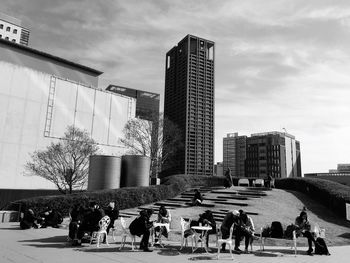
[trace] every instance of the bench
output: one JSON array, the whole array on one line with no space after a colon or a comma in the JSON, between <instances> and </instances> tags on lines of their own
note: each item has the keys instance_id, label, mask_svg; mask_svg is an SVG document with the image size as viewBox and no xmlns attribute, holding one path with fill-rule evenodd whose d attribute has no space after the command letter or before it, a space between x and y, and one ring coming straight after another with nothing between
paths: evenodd
<instances>
[{"instance_id":1,"label":"bench","mask_svg":"<svg viewBox=\"0 0 350 263\"><path fill-rule=\"evenodd\" d=\"M283 240L288 240L293 242L292 247L291 245L292 250L294 247L294 254L296 257L297 253L297 237L296 232L297 231L293 230L292 235L292 239L281 238L263 237L262 235L264 228L261 228L261 231L259 236L260 242L260 250L261 248L264 252L264 246L266 239ZM321 228L317 225L319 224L315 224L314 229L314 231L310 232L316 235L316 239L318 237L325 238L325 232L326 232L325 228Z\"/></svg>"},{"instance_id":2,"label":"bench","mask_svg":"<svg viewBox=\"0 0 350 263\"><path fill-rule=\"evenodd\" d=\"M279 240L283 239L284 240L288 240L293 241L292 248L294 248L294 253L296 257L297 251L297 243L296 239L297 239L296 235L296 231L294 230L292 233L292 239L275 238L269 237L264 237L262 236L263 230L263 228L261 228L260 237L259 235L260 243L260 250L263 250L264 252L264 246L266 239L272 239Z\"/></svg>"}]
</instances>

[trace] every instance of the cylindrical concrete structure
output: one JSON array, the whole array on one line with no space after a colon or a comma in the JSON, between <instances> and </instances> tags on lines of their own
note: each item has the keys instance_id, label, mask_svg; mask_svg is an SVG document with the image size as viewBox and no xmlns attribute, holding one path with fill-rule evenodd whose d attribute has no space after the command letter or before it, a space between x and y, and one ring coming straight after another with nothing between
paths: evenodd
<instances>
[{"instance_id":1,"label":"cylindrical concrete structure","mask_svg":"<svg viewBox=\"0 0 350 263\"><path fill-rule=\"evenodd\" d=\"M121 187L130 187L145 186L149 186L150 174L150 168L151 160L148 156L134 155L123 155L122 158L122 170L121 183Z\"/></svg>"},{"instance_id":2,"label":"cylindrical concrete structure","mask_svg":"<svg viewBox=\"0 0 350 263\"><path fill-rule=\"evenodd\" d=\"M93 190L114 189L120 188L121 162L121 158L116 156L96 155L92 155L94 156L90 156L90 160L88 182L88 189L89 191Z\"/></svg>"}]
</instances>

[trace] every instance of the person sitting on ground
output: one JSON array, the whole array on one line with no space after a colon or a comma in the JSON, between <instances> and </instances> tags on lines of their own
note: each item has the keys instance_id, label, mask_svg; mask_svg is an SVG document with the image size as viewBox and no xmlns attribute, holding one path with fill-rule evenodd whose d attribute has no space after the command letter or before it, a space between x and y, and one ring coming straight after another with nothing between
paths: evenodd
<instances>
[{"instance_id":1,"label":"person sitting on ground","mask_svg":"<svg viewBox=\"0 0 350 263\"><path fill-rule=\"evenodd\" d=\"M297 237L298 236L302 235L308 239L308 244L309 248L307 251L308 254L311 255L313 251L312 243L316 244L315 243L315 239L311 233L311 226L308 220L306 211L304 209L297 218L296 216L295 222L296 230Z\"/></svg>"},{"instance_id":2,"label":"person sitting on ground","mask_svg":"<svg viewBox=\"0 0 350 263\"><path fill-rule=\"evenodd\" d=\"M221 226L222 239L226 239L229 238L230 234L230 230L233 224L235 227L240 226L241 222L240 221L240 215L239 211L235 210L232 211L228 212L224 218L222 223ZM239 247L240 237L241 236L236 236L235 243L235 249ZM222 245L222 253L223 251L224 253L226 244L224 242Z\"/></svg>"},{"instance_id":3,"label":"person sitting on ground","mask_svg":"<svg viewBox=\"0 0 350 263\"><path fill-rule=\"evenodd\" d=\"M109 234L109 230L112 228L114 228L114 223L117 218L118 220L119 215L119 211L117 207L116 208L116 203L115 201L111 201L107 207L104 211L105 215L109 216L110 220L111 220L109 226L107 228L107 234Z\"/></svg>"},{"instance_id":4,"label":"person sitting on ground","mask_svg":"<svg viewBox=\"0 0 350 263\"><path fill-rule=\"evenodd\" d=\"M239 236L244 236L245 238L245 253L248 253L248 249L249 245L253 240L253 238L255 230L253 221L251 217L246 214L243 210L239 210L240 214L241 224L241 235Z\"/></svg>"},{"instance_id":5,"label":"person sitting on ground","mask_svg":"<svg viewBox=\"0 0 350 263\"><path fill-rule=\"evenodd\" d=\"M69 225L69 233L68 235L71 240L73 245L79 245L78 242L78 235L79 227L80 227L83 220L84 215L84 211L85 211L84 207L78 204L76 204L72 209L70 212L71 221Z\"/></svg>"},{"instance_id":6,"label":"person sitting on ground","mask_svg":"<svg viewBox=\"0 0 350 263\"><path fill-rule=\"evenodd\" d=\"M129 227L130 232L132 235L136 235L140 237L142 234L142 238L140 244L140 249L144 249L142 250L146 252L151 252L153 251L149 249L149 245L150 229L153 225L153 222L150 222L150 218L153 213L153 209L146 209L148 210L144 210L140 211L140 215L135 219L132 221Z\"/></svg>"},{"instance_id":7,"label":"person sitting on ground","mask_svg":"<svg viewBox=\"0 0 350 263\"><path fill-rule=\"evenodd\" d=\"M199 222L200 223L205 226L209 226L213 229L207 231L206 234L206 247L210 246L209 245L209 235L212 234L216 234L216 223L213 215L211 211L210 210L206 210L200 217Z\"/></svg>"},{"instance_id":8,"label":"person sitting on ground","mask_svg":"<svg viewBox=\"0 0 350 263\"><path fill-rule=\"evenodd\" d=\"M224 186L226 188L230 188L233 184L233 182L231 174L231 170L229 167L225 173L225 177Z\"/></svg>"},{"instance_id":9,"label":"person sitting on ground","mask_svg":"<svg viewBox=\"0 0 350 263\"><path fill-rule=\"evenodd\" d=\"M171 219L171 215L169 210L164 207L166 206L162 205L161 205L159 209L157 221L155 222L160 223L169 223L170 225ZM159 235L161 234L167 238L168 238L168 236L169 228L163 226L161 227L156 227L155 230L155 242L157 245Z\"/></svg>"},{"instance_id":10,"label":"person sitting on ground","mask_svg":"<svg viewBox=\"0 0 350 263\"><path fill-rule=\"evenodd\" d=\"M195 191L194 196L192 200L192 205L194 206L201 205L203 201L203 198L201 194L198 189L195 189Z\"/></svg>"},{"instance_id":11,"label":"person sitting on ground","mask_svg":"<svg viewBox=\"0 0 350 263\"><path fill-rule=\"evenodd\" d=\"M20 222L20 228L23 229L28 229L32 228L32 227L37 229L38 227L38 226L37 222L40 218L36 216L35 215L34 211L30 208L26 210L23 217Z\"/></svg>"},{"instance_id":12,"label":"person sitting on ground","mask_svg":"<svg viewBox=\"0 0 350 263\"><path fill-rule=\"evenodd\" d=\"M39 215L43 218L43 222L41 228L45 228L49 226L56 228L58 228L61 223L63 222L63 218L61 214L55 209L49 208L51 207L46 207L46 209Z\"/></svg>"}]
</instances>

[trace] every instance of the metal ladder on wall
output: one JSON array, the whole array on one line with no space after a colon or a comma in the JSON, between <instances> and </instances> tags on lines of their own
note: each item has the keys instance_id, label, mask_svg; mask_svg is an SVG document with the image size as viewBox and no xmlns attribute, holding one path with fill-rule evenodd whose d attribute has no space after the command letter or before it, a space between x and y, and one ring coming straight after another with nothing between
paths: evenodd
<instances>
[{"instance_id":1,"label":"metal ladder on wall","mask_svg":"<svg viewBox=\"0 0 350 263\"><path fill-rule=\"evenodd\" d=\"M44 132L44 136L49 138L51 129L53 112L54 104L55 93L56 83L56 77L51 75L50 80L49 90L47 107L46 116L45 127Z\"/></svg>"},{"instance_id":2,"label":"metal ladder on wall","mask_svg":"<svg viewBox=\"0 0 350 263\"><path fill-rule=\"evenodd\" d=\"M128 120L130 120L132 116L131 117L132 107L132 101L134 101L130 98L129 97L128 104L128 110L127 117L128 115Z\"/></svg>"}]
</instances>

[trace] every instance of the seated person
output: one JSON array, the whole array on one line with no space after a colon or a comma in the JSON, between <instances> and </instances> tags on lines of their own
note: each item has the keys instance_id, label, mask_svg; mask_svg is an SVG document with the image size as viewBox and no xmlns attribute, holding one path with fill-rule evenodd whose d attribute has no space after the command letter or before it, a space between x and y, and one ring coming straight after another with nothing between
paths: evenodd
<instances>
[{"instance_id":1,"label":"seated person","mask_svg":"<svg viewBox=\"0 0 350 263\"><path fill-rule=\"evenodd\" d=\"M43 218L43 222L41 228L45 228L49 226L56 228L60 227L58 225L62 223L63 222L63 218L61 214L55 209L53 209L49 207L48 207L39 215Z\"/></svg>"},{"instance_id":2,"label":"seated person","mask_svg":"<svg viewBox=\"0 0 350 263\"><path fill-rule=\"evenodd\" d=\"M166 209L164 205L161 205L159 209L157 221L155 222L160 223L170 223L171 221L171 216L170 211ZM158 238L160 234L160 233L166 237L167 239L168 237L169 228L168 230L167 227L163 226L161 227L156 227L155 230L155 240L156 244L158 242Z\"/></svg>"},{"instance_id":3,"label":"seated person","mask_svg":"<svg viewBox=\"0 0 350 263\"><path fill-rule=\"evenodd\" d=\"M107 207L104 211L105 215L109 216L110 220L111 220L109 226L107 228L107 234L108 234L110 229L113 228L114 228L114 223L117 218L118 220L119 215L119 211L115 204L116 204L115 201L111 201Z\"/></svg>"},{"instance_id":4,"label":"seated person","mask_svg":"<svg viewBox=\"0 0 350 263\"><path fill-rule=\"evenodd\" d=\"M143 249L143 251L148 252L152 252L152 250L150 250L148 246L149 246L150 228L152 228L153 224L154 223L149 221L151 216L153 213L153 209L146 209L148 210L144 210L140 211L140 215L135 219L132 221L129 227L130 232L132 235L136 235L140 237L142 234L142 238L140 244L140 249Z\"/></svg>"},{"instance_id":5,"label":"seated person","mask_svg":"<svg viewBox=\"0 0 350 263\"><path fill-rule=\"evenodd\" d=\"M23 217L20 222L20 228L23 229L29 229L33 227L34 228L38 228L37 221L41 219L35 215L33 210L31 209L27 209L29 210L26 210Z\"/></svg>"},{"instance_id":6,"label":"seated person","mask_svg":"<svg viewBox=\"0 0 350 263\"><path fill-rule=\"evenodd\" d=\"M198 189L195 189L195 191L194 196L192 200L192 205L194 206L201 205L203 201L203 198L201 194Z\"/></svg>"},{"instance_id":7,"label":"seated person","mask_svg":"<svg viewBox=\"0 0 350 263\"><path fill-rule=\"evenodd\" d=\"M301 235L301 234L308 239L308 244L309 248L307 251L308 254L311 255L312 251L313 253L312 242L315 244L316 241L311 233L311 226L308 220L306 211L303 210L297 218L295 219L296 231L297 236Z\"/></svg>"},{"instance_id":8,"label":"seated person","mask_svg":"<svg viewBox=\"0 0 350 263\"><path fill-rule=\"evenodd\" d=\"M203 224L201 225L206 225L212 227L212 229L207 231L206 234L206 245L208 248L209 240L209 235L212 234L216 234L216 223L212 213L210 210L205 211L202 215L200 215L199 223Z\"/></svg>"},{"instance_id":9,"label":"seated person","mask_svg":"<svg viewBox=\"0 0 350 263\"><path fill-rule=\"evenodd\" d=\"M248 253L248 248L251 241L252 243L252 239L254 235L255 230L253 221L251 217L246 214L243 210L239 210L240 214L241 223L240 230L240 236L244 236L245 238L245 252ZM240 239L239 241L237 241L238 246L239 248Z\"/></svg>"},{"instance_id":10,"label":"seated person","mask_svg":"<svg viewBox=\"0 0 350 263\"><path fill-rule=\"evenodd\" d=\"M89 208L84 211L82 222L78 230L77 239L78 237L78 244L81 244L81 240L84 235L84 233L88 233L91 235L93 231L97 231L99 230L99 226L98 224L104 215L105 216L104 212L99 206L96 202L90 202L89 207Z\"/></svg>"},{"instance_id":11,"label":"seated person","mask_svg":"<svg viewBox=\"0 0 350 263\"><path fill-rule=\"evenodd\" d=\"M239 211L235 210L228 212L224 218L222 223L221 226L222 239L226 239L229 238L230 234L230 230L232 226L233 225L238 226L241 224L240 221L240 215ZM236 235L235 244L235 248L237 248L239 247L240 237L240 235L238 239ZM222 253L223 251L224 253L226 244L224 242L222 245Z\"/></svg>"}]
</instances>

